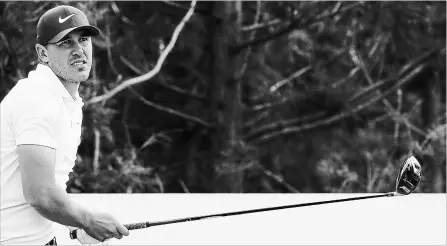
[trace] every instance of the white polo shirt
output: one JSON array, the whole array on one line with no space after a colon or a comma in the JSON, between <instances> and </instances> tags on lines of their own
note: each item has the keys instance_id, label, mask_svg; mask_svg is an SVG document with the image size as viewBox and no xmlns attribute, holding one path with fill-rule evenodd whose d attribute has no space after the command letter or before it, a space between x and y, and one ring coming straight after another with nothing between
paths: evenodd
<instances>
[{"instance_id":1,"label":"white polo shirt","mask_svg":"<svg viewBox=\"0 0 447 246\"><path fill-rule=\"evenodd\" d=\"M35 209L28 204L23 195L17 150L17 146L23 144L32 144L46 146L56 149L55 177L58 184L65 190L69 175L75 163L77 151L80 142L83 100L77 95L74 99L49 67L39 64L35 71L30 72L28 78L20 80L7 95L0 104L0 124L1 130L0 135L1 195L1 212L0 217L1 223L0 234L1 240L0 244L23 244L44 245L54 237L54 223L40 215Z\"/></svg>"}]
</instances>

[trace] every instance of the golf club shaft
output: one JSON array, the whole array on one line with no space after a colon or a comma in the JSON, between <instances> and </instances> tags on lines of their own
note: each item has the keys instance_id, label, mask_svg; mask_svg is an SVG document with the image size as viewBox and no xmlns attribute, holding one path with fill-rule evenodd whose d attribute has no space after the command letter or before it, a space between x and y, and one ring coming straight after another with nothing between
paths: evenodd
<instances>
[{"instance_id":1,"label":"golf club shaft","mask_svg":"<svg viewBox=\"0 0 447 246\"><path fill-rule=\"evenodd\" d=\"M130 224L126 224L125 227L130 230L139 229L155 226L162 225L184 222L193 221L204 219L216 218L217 217L222 217L253 213L270 211L301 207L309 206L326 204L331 203L343 202L356 200L369 199L373 198L394 196L396 194L393 192L384 194L365 196L361 197L357 197L341 199L325 201L314 202L298 204L289 205L272 207L256 209L240 211L225 213L215 214L193 217L182 218L178 219L154 222L145 222Z\"/></svg>"},{"instance_id":2,"label":"golf club shaft","mask_svg":"<svg viewBox=\"0 0 447 246\"><path fill-rule=\"evenodd\" d=\"M125 224L125 227L129 230L141 229L149 227L170 224L207 219L219 217L223 217L230 216L253 213L270 211L277 210L293 208L309 206L326 204L333 203L350 201L367 199L383 197L390 197L396 195L395 191L383 194L348 198L324 201L305 203L289 205L272 207L240 211L232 212L207 215L194 217L190 217L170 220L151 222L143 222L139 223ZM71 238L76 239L76 231L74 231Z\"/></svg>"}]
</instances>

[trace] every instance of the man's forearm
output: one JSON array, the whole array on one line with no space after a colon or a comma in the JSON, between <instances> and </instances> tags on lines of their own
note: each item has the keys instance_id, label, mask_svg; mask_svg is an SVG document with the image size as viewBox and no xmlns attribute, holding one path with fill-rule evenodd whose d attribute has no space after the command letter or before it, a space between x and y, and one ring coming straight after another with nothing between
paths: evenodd
<instances>
[{"instance_id":1,"label":"man's forearm","mask_svg":"<svg viewBox=\"0 0 447 246\"><path fill-rule=\"evenodd\" d=\"M47 189L38 191L38 195L35 195L33 201L29 201L31 206L33 206L39 214L52 221L68 226L72 226L84 229L87 223L88 217L89 212L84 208L78 204L71 200L67 193L59 186L55 185L55 186Z\"/></svg>"}]
</instances>

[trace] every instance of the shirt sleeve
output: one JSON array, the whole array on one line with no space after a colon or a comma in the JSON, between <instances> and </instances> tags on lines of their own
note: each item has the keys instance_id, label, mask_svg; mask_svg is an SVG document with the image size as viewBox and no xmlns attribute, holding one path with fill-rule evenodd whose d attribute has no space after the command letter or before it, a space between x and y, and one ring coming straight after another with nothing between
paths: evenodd
<instances>
[{"instance_id":1,"label":"shirt sleeve","mask_svg":"<svg viewBox=\"0 0 447 246\"><path fill-rule=\"evenodd\" d=\"M13 127L16 141L16 145L31 144L44 146L57 149L58 145L58 141L57 140L59 128L58 123L59 113L57 103L53 102L47 97L41 95L38 99L33 97L25 99L26 101L20 104L15 112L15 116L13 122Z\"/></svg>"}]
</instances>

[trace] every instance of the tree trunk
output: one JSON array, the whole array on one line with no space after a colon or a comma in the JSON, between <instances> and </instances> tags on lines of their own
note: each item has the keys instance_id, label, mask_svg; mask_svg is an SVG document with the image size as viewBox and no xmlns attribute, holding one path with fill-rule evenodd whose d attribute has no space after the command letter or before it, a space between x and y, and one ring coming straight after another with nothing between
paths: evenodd
<instances>
[{"instance_id":1,"label":"tree trunk","mask_svg":"<svg viewBox=\"0 0 447 246\"><path fill-rule=\"evenodd\" d=\"M240 55L230 56L230 46L239 40L240 28L237 21L239 10L241 5L240 1L230 1L228 2L213 2L213 15L219 19L209 20L209 25L212 60L211 76L210 111L212 120L217 126L213 138L213 164L215 168L214 192L233 193L243 192L243 174L238 167L238 158L234 158L240 143L241 137L241 82L236 75L240 64Z\"/></svg>"}]
</instances>

